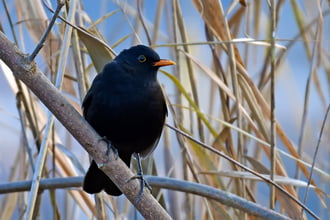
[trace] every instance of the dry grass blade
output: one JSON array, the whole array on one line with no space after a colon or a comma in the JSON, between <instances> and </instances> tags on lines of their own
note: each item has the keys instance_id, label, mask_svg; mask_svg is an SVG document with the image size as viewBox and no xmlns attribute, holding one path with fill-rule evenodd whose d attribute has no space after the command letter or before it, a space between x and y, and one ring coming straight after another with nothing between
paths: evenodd
<instances>
[{"instance_id":1,"label":"dry grass blade","mask_svg":"<svg viewBox=\"0 0 330 220\"><path fill-rule=\"evenodd\" d=\"M219 5L222 3L216 0L207 0L203 1L193 0L193 1L195 5L202 17L205 22L213 33L218 39L220 41L227 41L231 40L225 31L226 29L226 25L227 21L224 20L224 15L222 10L220 9L223 8ZM236 60L243 66L243 62L240 55L238 50L235 45L233 46L234 50L234 55ZM227 49L224 45L224 50L228 52L228 48Z\"/></svg>"},{"instance_id":2,"label":"dry grass blade","mask_svg":"<svg viewBox=\"0 0 330 220\"><path fill-rule=\"evenodd\" d=\"M109 62L114 58L107 48L101 43L90 36L79 30L77 30L78 32L79 37L82 41L86 47L91 58L94 66L98 73L102 71L105 64ZM84 30L87 32L93 32L90 34L100 37L101 35L95 30L89 30L91 31Z\"/></svg>"},{"instance_id":3,"label":"dry grass blade","mask_svg":"<svg viewBox=\"0 0 330 220\"><path fill-rule=\"evenodd\" d=\"M115 11L110 12L106 14L94 22L93 23L88 29L92 30L97 28L96 27L96 26L101 23L105 21L105 19L109 18L110 17L118 12L119 12L119 10L115 10Z\"/></svg>"},{"instance_id":4,"label":"dry grass blade","mask_svg":"<svg viewBox=\"0 0 330 220\"><path fill-rule=\"evenodd\" d=\"M118 46L118 45L122 43L127 39L132 36L132 34L128 34L124 36L113 44L111 47L114 48Z\"/></svg>"},{"instance_id":5,"label":"dry grass blade","mask_svg":"<svg viewBox=\"0 0 330 220\"><path fill-rule=\"evenodd\" d=\"M185 53L186 57L187 56L195 62L213 81L222 91L223 92L231 99L234 101L236 101L236 99L233 93L227 85L209 68L189 54ZM253 121L250 117L247 110L241 105L240 106L241 110L247 119L249 119L249 123L253 123ZM213 130L209 130L211 131L214 136L218 135L217 134L216 132L212 132ZM177 83L176 84L177 86ZM181 89L180 90L181 92Z\"/></svg>"},{"instance_id":6,"label":"dry grass blade","mask_svg":"<svg viewBox=\"0 0 330 220\"><path fill-rule=\"evenodd\" d=\"M13 193L9 195L4 196L6 197L4 199L3 197L2 204L4 205L2 205L0 218L3 219L12 219L14 214L15 209L17 204L18 198L19 197L18 193Z\"/></svg>"},{"instance_id":7,"label":"dry grass blade","mask_svg":"<svg viewBox=\"0 0 330 220\"><path fill-rule=\"evenodd\" d=\"M205 124L209 129L209 130L212 134L217 135L213 127L212 129L212 126L208 121L202 112L200 112L198 105L193 101L186 90L180 82L172 75L166 72L166 71L161 70L159 71L163 73L169 78L170 78L179 90L184 96L187 100L194 110Z\"/></svg>"}]
</instances>

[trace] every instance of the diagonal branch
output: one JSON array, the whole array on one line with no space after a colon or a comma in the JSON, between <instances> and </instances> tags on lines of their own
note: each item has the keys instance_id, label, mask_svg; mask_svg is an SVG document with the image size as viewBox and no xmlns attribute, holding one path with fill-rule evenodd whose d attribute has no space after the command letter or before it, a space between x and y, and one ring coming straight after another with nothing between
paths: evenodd
<instances>
[{"instance_id":1,"label":"diagonal branch","mask_svg":"<svg viewBox=\"0 0 330 220\"><path fill-rule=\"evenodd\" d=\"M93 158L95 161L104 165L102 169L126 196L145 218L150 219L170 219L170 217L164 209L160 205L151 194L146 191L143 192L142 198L137 204L136 200L138 196L140 187L138 180L126 182L134 175L120 159L115 160L114 155L111 154L109 160L105 154L107 148L105 142L99 141L100 137L65 98L62 95L39 69L34 62L28 62L28 56L24 54L11 42L7 38L1 31L0 33L0 58L12 71L15 77L23 82L43 103L76 139Z\"/></svg>"}]
</instances>

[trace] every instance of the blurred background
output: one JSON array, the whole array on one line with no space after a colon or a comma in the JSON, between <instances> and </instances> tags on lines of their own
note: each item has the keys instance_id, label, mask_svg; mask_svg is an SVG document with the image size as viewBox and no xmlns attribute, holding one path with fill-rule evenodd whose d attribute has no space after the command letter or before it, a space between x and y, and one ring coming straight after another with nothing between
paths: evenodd
<instances>
[{"instance_id":1,"label":"blurred background","mask_svg":"<svg viewBox=\"0 0 330 220\"><path fill-rule=\"evenodd\" d=\"M329 219L330 169L330 119L325 117L330 101L330 18L330 2L321 0L311 1L306 0L276 1L276 18L272 19L269 1L220 1L216 0L198 1L158 0L96 1L72 0L59 13L75 26L68 25L58 18L45 45L36 58L37 65L48 78L54 82L58 74L64 74L61 90L64 96L80 111L81 101L92 80L106 62L110 62L114 55L96 40L88 36L78 27L83 29L105 42L117 53L136 44L150 45L164 58L176 61L176 66L164 68L157 76L168 98L169 116L167 122L251 168L263 174L275 173L283 187L322 219ZM252 179L252 175L236 167L232 163L165 128L162 138L152 157L144 161L145 173L203 183L238 195L269 208L270 186L259 180ZM39 148L47 121L46 109L39 100L22 85L18 85L9 69L1 61L0 75L0 184L31 179ZM0 30L25 53L32 53L49 22L57 5L57 1L15 0L3 0L0 6ZM49 149L44 172L44 178L54 177L83 176L89 164L89 156L59 122L56 121L50 132ZM82 189L74 188L45 191L39 194L38 209L35 214L42 219L50 217L57 219L90 219L97 216L94 196L87 195ZM184 193L155 189L153 193L174 219L234 219L243 218L239 210L229 208L211 200ZM112 198L102 193L98 198L105 205L105 212L109 219L140 219L141 217L125 197ZM0 194L0 219L20 219L24 214L29 193ZM271 171L270 147L270 99L272 92L275 97L277 129L276 144L277 149L276 170ZM284 195L277 192L275 210L293 218L299 219L301 208ZM276 46L274 50L270 47L271 22L276 22ZM275 91L270 90L271 73L275 74ZM271 70L272 51L275 57L275 71ZM236 99L243 106L238 111ZM305 212L304 219L314 219ZM297 165L296 157L305 162ZM315 162L311 179L311 166ZM65 36L71 27L72 34ZM322 124L326 125L321 136ZM310 181L314 187L306 187ZM230 52L230 41L234 52Z\"/></svg>"}]
</instances>

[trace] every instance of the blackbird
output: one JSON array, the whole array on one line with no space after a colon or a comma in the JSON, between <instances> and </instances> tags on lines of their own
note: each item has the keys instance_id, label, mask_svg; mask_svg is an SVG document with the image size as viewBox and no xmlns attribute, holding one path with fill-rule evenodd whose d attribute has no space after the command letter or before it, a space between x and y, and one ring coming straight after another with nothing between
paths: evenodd
<instances>
[{"instance_id":1,"label":"blackbird","mask_svg":"<svg viewBox=\"0 0 330 220\"><path fill-rule=\"evenodd\" d=\"M157 72L159 67L176 64L173 61L161 59L157 53L152 49L143 45L138 45L122 51L113 61L105 65L103 71L96 76L91 87L84 98L82 106L83 110L83 114L85 118L101 137L105 138L110 146L126 164L129 168L132 154L134 154L140 164L140 156L145 157L152 153L158 143L164 124L165 118L167 115L167 109L164 97L160 86L157 80ZM83 186L84 191L91 194L98 193L103 190L109 195L118 196L122 193L106 174L101 171L93 159L84 179ZM139 175L143 171L139 169Z\"/></svg>"}]
</instances>

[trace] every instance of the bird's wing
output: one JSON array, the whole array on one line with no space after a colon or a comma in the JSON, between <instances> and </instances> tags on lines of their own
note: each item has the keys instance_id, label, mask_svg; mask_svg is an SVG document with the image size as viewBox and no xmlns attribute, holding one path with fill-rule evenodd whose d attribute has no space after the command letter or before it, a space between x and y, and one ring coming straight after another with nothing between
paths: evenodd
<instances>
[{"instance_id":1,"label":"bird's wing","mask_svg":"<svg viewBox=\"0 0 330 220\"><path fill-rule=\"evenodd\" d=\"M159 135L158 136L158 137L153 144L146 149L140 153L141 157L144 158L148 157L155 149L159 142L161 135L163 129L162 129ZM165 124L165 120L168 114L168 112L165 100L163 100L163 108L164 116L163 114L164 122Z\"/></svg>"},{"instance_id":2,"label":"bird's wing","mask_svg":"<svg viewBox=\"0 0 330 220\"><path fill-rule=\"evenodd\" d=\"M88 110L88 109L92 102L92 101L94 94L95 89L92 88L95 87L98 82L102 80L102 77L103 73L99 73L94 79L90 89L88 91L82 103L82 106L83 114L86 118Z\"/></svg>"}]
</instances>

